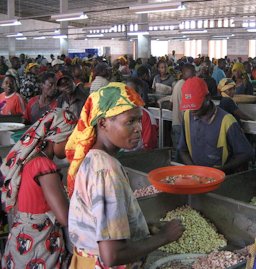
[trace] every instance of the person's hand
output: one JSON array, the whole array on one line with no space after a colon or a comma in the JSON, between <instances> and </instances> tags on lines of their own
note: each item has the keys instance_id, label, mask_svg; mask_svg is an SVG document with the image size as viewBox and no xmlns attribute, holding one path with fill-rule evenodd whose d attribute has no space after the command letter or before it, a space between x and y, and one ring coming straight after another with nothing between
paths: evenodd
<instances>
[{"instance_id":1,"label":"person's hand","mask_svg":"<svg viewBox=\"0 0 256 269\"><path fill-rule=\"evenodd\" d=\"M184 231L185 230L183 224L182 226L181 220L175 219L168 222L164 225L159 233L162 233L170 242L178 240L180 238Z\"/></svg>"}]
</instances>

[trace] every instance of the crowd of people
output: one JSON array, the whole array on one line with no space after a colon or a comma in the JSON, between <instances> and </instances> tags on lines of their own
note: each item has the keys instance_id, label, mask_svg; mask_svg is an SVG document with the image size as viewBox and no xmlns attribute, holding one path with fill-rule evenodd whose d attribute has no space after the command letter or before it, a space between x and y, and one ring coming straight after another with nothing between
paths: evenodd
<instances>
[{"instance_id":1,"label":"crowd of people","mask_svg":"<svg viewBox=\"0 0 256 269\"><path fill-rule=\"evenodd\" d=\"M172 124L172 142L177 151L176 159L182 163L216 167L228 174L247 169L249 160L253 157L253 150L240 125L240 119L252 119L240 110L232 98L236 94L253 95L254 58L242 63L242 59L232 62L227 58L210 61L209 57L183 57L177 60L174 50L171 55L159 58L151 57L145 62L140 59L134 60L127 56L121 56L112 63L103 57L93 57L89 59L69 58L64 55L56 58L52 54L50 63L40 55L35 59L29 59L22 55L10 59L11 67L7 66L4 57L1 57L0 68L2 79L0 99L0 115L20 115L30 127L13 147L1 165L1 182L2 200L5 210L13 216L13 222L2 259L2 268L61 268L64 262L69 263L71 269L85 268L90 269L103 268L130 269L141 268L148 253L163 245L176 240L181 236L184 230L180 220L173 220L160 227L154 232L150 230L129 184L128 176L116 157L120 150L127 151L157 148L158 130L157 122L147 109L149 105L162 106L163 102L168 102L173 115ZM70 162L67 177L67 190L64 188L58 168L53 160L54 157L65 158ZM216 106L212 100L214 98L220 99L220 105ZM73 252L72 260L67 261L68 252ZM68 233L63 230L68 227Z\"/></svg>"}]
</instances>

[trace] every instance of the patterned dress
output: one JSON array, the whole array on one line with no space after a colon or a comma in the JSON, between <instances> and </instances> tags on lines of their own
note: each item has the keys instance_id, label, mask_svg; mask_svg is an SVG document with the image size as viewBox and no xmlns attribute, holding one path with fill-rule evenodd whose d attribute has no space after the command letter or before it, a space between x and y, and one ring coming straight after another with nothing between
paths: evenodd
<instances>
[{"instance_id":1,"label":"patterned dress","mask_svg":"<svg viewBox=\"0 0 256 269\"><path fill-rule=\"evenodd\" d=\"M57 168L53 161L45 157L38 156L29 161L24 167L22 174L22 180L18 196L18 211L15 216L12 228L9 234L5 249L4 255L2 259L2 269L9 269L19 268L26 269L54 269L61 268L65 248L62 231L60 225L55 222L55 218L51 211L45 199L41 186L37 180L38 176L54 173L58 173Z\"/></svg>"}]
</instances>

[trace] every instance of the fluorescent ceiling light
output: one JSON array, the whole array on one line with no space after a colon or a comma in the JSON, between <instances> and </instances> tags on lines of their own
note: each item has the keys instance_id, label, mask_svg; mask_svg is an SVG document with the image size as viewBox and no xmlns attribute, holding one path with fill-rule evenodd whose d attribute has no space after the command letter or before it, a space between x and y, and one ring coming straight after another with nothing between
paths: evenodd
<instances>
[{"instance_id":1,"label":"fluorescent ceiling light","mask_svg":"<svg viewBox=\"0 0 256 269\"><path fill-rule=\"evenodd\" d=\"M126 34L130 36L137 35L149 35L149 32L145 31L146 32L129 32Z\"/></svg>"},{"instance_id":2,"label":"fluorescent ceiling light","mask_svg":"<svg viewBox=\"0 0 256 269\"><path fill-rule=\"evenodd\" d=\"M207 33L207 30L202 30L198 31L183 31L180 33L185 34L194 34L203 33Z\"/></svg>"},{"instance_id":3,"label":"fluorescent ceiling light","mask_svg":"<svg viewBox=\"0 0 256 269\"><path fill-rule=\"evenodd\" d=\"M256 28L252 28L254 29L247 29L248 32L256 32Z\"/></svg>"},{"instance_id":4,"label":"fluorescent ceiling light","mask_svg":"<svg viewBox=\"0 0 256 269\"><path fill-rule=\"evenodd\" d=\"M38 40L42 40L47 38L44 36L40 36L39 37L35 37L32 39Z\"/></svg>"},{"instance_id":5,"label":"fluorescent ceiling light","mask_svg":"<svg viewBox=\"0 0 256 269\"><path fill-rule=\"evenodd\" d=\"M23 36L23 33L18 33L14 34L8 34L7 37L18 37Z\"/></svg>"},{"instance_id":6,"label":"fluorescent ceiling light","mask_svg":"<svg viewBox=\"0 0 256 269\"><path fill-rule=\"evenodd\" d=\"M103 34L90 34L85 36L89 37L103 37L105 35Z\"/></svg>"},{"instance_id":7,"label":"fluorescent ceiling light","mask_svg":"<svg viewBox=\"0 0 256 269\"><path fill-rule=\"evenodd\" d=\"M184 5L183 6L181 2L164 2L160 3L151 3L139 5L136 5L129 7L129 10L134 12L137 14L153 13L160 12L164 12L180 10L184 10L186 9Z\"/></svg>"},{"instance_id":8,"label":"fluorescent ceiling light","mask_svg":"<svg viewBox=\"0 0 256 269\"><path fill-rule=\"evenodd\" d=\"M221 35L217 36L219 35L213 36L211 37L216 38L227 38L235 36L236 35L233 34L229 35Z\"/></svg>"},{"instance_id":9,"label":"fluorescent ceiling light","mask_svg":"<svg viewBox=\"0 0 256 269\"><path fill-rule=\"evenodd\" d=\"M17 37L16 40L27 40L27 37Z\"/></svg>"},{"instance_id":10,"label":"fluorescent ceiling light","mask_svg":"<svg viewBox=\"0 0 256 269\"><path fill-rule=\"evenodd\" d=\"M15 19L11 20L0 21L0 26L12 26L21 25L21 22Z\"/></svg>"},{"instance_id":11,"label":"fluorescent ceiling light","mask_svg":"<svg viewBox=\"0 0 256 269\"><path fill-rule=\"evenodd\" d=\"M54 35L56 36L52 36L52 38L58 39L63 38L67 38L67 35Z\"/></svg>"},{"instance_id":12,"label":"fluorescent ceiling light","mask_svg":"<svg viewBox=\"0 0 256 269\"><path fill-rule=\"evenodd\" d=\"M60 21L58 22L64 21L68 21L79 20L86 19L89 17L83 12L79 12L75 13L70 13L64 14L52 15L51 18L53 20Z\"/></svg>"}]
</instances>

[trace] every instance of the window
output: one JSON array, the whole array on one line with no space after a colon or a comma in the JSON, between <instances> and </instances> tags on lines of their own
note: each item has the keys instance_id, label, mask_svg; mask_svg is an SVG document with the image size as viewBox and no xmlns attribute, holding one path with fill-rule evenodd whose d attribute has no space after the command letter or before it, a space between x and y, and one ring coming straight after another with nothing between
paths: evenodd
<instances>
[{"instance_id":1,"label":"window","mask_svg":"<svg viewBox=\"0 0 256 269\"><path fill-rule=\"evenodd\" d=\"M151 43L151 53L153 56L157 56L157 57L161 56L165 56L163 55L168 54L168 41L160 41L152 40Z\"/></svg>"},{"instance_id":2,"label":"window","mask_svg":"<svg viewBox=\"0 0 256 269\"><path fill-rule=\"evenodd\" d=\"M202 54L202 41L200 40L192 40L190 41L185 41L185 56L190 56L194 58L197 58L198 56L198 54Z\"/></svg>"},{"instance_id":3,"label":"window","mask_svg":"<svg viewBox=\"0 0 256 269\"><path fill-rule=\"evenodd\" d=\"M227 40L210 40L208 44L209 57L212 58L217 58L215 59L224 58L227 54Z\"/></svg>"},{"instance_id":4,"label":"window","mask_svg":"<svg viewBox=\"0 0 256 269\"><path fill-rule=\"evenodd\" d=\"M249 40L249 57L253 57L252 58L256 57L256 40Z\"/></svg>"}]
</instances>

